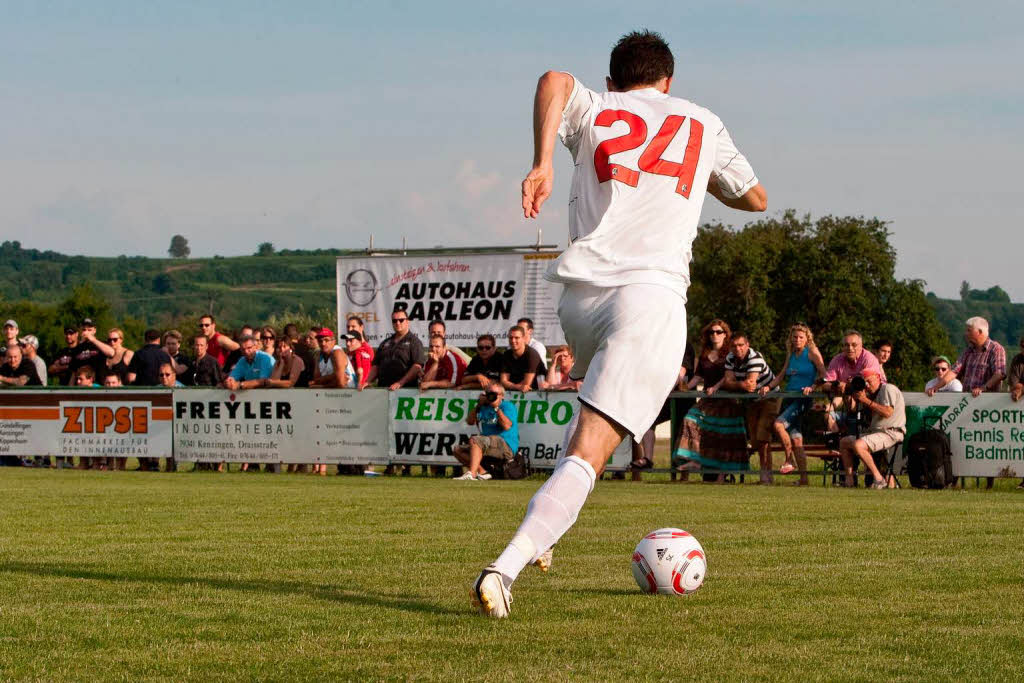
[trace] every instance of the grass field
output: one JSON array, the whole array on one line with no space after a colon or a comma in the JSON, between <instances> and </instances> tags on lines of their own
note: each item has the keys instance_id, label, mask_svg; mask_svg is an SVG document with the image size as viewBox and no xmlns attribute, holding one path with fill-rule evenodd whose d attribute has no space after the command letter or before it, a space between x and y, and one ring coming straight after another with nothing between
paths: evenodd
<instances>
[{"instance_id":1,"label":"grass field","mask_svg":"<svg viewBox=\"0 0 1024 683\"><path fill-rule=\"evenodd\" d=\"M514 587L513 618L501 622L482 619L468 611L468 588L479 569L496 555L513 532L538 482L458 482L425 478L362 478L198 473L158 474L1 469L0 476L0 679L489 679L1018 679L1024 657L1024 591L1022 585L1024 495L1008 489L927 492L675 484L657 476L641 483L606 481L599 484L575 527L558 547L550 575L528 568ZM708 551L709 575L701 591L685 599L639 594L629 571L629 552L644 533L660 526L680 526L693 532Z\"/></svg>"}]
</instances>

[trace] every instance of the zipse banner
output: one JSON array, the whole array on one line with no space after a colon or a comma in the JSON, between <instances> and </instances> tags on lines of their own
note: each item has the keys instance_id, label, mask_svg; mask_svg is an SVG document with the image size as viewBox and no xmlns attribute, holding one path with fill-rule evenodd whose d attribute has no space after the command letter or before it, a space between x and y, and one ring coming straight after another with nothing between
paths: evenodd
<instances>
[{"instance_id":1,"label":"zipse banner","mask_svg":"<svg viewBox=\"0 0 1024 683\"><path fill-rule=\"evenodd\" d=\"M170 391L117 389L99 391L79 390L57 391L21 389L0 393L0 455L90 457L169 457L171 453L172 410Z\"/></svg>"},{"instance_id":2,"label":"zipse banner","mask_svg":"<svg viewBox=\"0 0 1024 683\"><path fill-rule=\"evenodd\" d=\"M203 462L310 463L347 464L387 464L386 428L387 392L376 390L360 392L353 390L280 389L258 389L234 392L218 389L176 389L174 393L174 449L177 460Z\"/></svg>"},{"instance_id":3,"label":"zipse banner","mask_svg":"<svg viewBox=\"0 0 1024 683\"><path fill-rule=\"evenodd\" d=\"M439 391L420 392L412 389L403 389L390 393L388 410L389 454L392 461L404 463L450 465L458 463L452 455L453 446L467 442L471 436L479 433L479 427L466 424L466 416L475 408L479 394L475 392ZM526 394L510 392L505 397L517 405L520 442L519 451L527 454L533 468L551 470L562 453L566 427L580 406L576 392L530 392ZM609 470L627 470L631 457L630 445L627 439L616 450L607 466Z\"/></svg>"},{"instance_id":4,"label":"zipse banner","mask_svg":"<svg viewBox=\"0 0 1024 683\"><path fill-rule=\"evenodd\" d=\"M545 344L562 344L564 340L556 310L562 286L543 280L543 274L557 253L479 254L420 256L340 257L337 261L337 286L338 320L343 327L348 316L356 315L364 319L367 339L375 345L393 333L389 315L396 310L404 310L410 319L410 329L426 345L429 320L438 319L445 321L448 342L456 346L472 346L480 334L492 334L502 346L509 328L522 316L533 319L535 337Z\"/></svg>"},{"instance_id":5,"label":"zipse banner","mask_svg":"<svg viewBox=\"0 0 1024 683\"><path fill-rule=\"evenodd\" d=\"M907 419L907 433L905 443L915 432L928 428L938 428L950 437L953 471L956 476L1024 477L1024 402L1014 403L1007 393L983 393L975 398L969 393L942 392L930 397L920 393L904 393Z\"/></svg>"}]
</instances>

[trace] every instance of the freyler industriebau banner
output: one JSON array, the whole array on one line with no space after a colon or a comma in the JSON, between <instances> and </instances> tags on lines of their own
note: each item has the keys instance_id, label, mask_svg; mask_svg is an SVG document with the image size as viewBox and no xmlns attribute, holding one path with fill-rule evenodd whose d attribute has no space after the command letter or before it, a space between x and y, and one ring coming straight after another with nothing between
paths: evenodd
<instances>
[{"instance_id":1,"label":"freyler industriebau banner","mask_svg":"<svg viewBox=\"0 0 1024 683\"><path fill-rule=\"evenodd\" d=\"M354 314L364 319L367 338L376 345L393 332L389 318L394 310L404 310L412 322L410 328L426 345L428 322L433 319L444 320L449 343L458 346L472 346L480 334L493 334L501 346L508 330L521 316L533 319L535 337L546 344L565 343L556 312L561 286L543 280L543 273L557 253L532 253L341 257L337 262L337 297L339 322Z\"/></svg>"}]
</instances>

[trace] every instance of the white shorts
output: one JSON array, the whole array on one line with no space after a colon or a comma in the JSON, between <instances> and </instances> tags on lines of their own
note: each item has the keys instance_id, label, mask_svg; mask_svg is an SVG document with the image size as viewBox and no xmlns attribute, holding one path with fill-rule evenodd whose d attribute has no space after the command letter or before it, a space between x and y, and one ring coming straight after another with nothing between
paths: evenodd
<instances>
[{"instance_id":1,"label":"white shorts","mask_svg":"<svg viewBox=\"0 0 1024 683\"><path fill-rule=\"evenodd\" d=\"M685 301L666 287L648 284L630 284L618 287L601 287L571 283L565 285L558 306L558 313L567 342L574 354L575 363L570 374L574 379L583 376L583 384L579 391L579 399L626 428L638 442L653 423L678 377L686 344L686 324Z\"/></svg>"}]
</instances>

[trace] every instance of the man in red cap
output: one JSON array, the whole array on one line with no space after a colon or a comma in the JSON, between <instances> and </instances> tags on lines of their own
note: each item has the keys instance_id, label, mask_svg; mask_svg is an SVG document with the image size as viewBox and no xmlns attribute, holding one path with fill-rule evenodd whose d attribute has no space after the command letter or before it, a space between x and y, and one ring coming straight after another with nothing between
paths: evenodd
<instances>
[{"instance_id":1,"label":"man in red cap","mask_svg":"<svg viewBox=\"0 0 1024 683\"><path fill-rule=\"evenodd\" d=\"M320 352L316 358L313 374L313 378L310 382L310 387L342 388L350 386L354 373L343 349L335 343L335 337L333 331L325 327L317 333L317 341L320 347Z\"/></svg>"}]
</instances>

